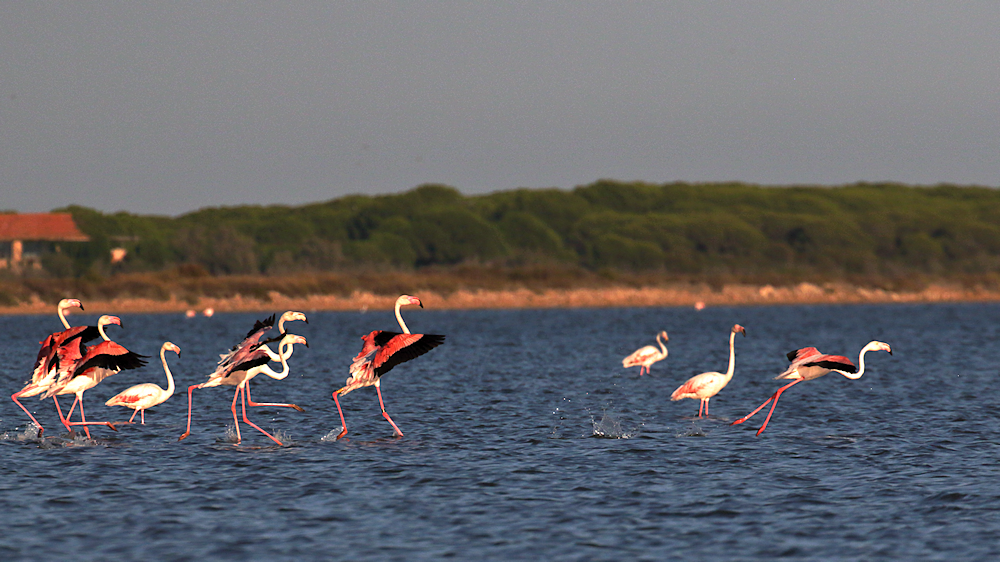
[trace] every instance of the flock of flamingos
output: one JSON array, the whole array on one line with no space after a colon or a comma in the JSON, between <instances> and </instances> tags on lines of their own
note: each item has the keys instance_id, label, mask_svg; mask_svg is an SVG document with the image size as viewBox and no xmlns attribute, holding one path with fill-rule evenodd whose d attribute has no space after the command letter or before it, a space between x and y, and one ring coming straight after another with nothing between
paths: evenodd
<instances>
[{"instance_id":1,"label":"flock of flamingos","mask_svg":"<svg viewBox=\"0 0 1000 562\"><path fill-rule=\"evenodd\" d=\"M51 334L43 340L29 382L10 397L32 419L41 438L45 430L19 399L34 396L53 399L60 421L72 435L74 426L82 426L89 440L89 425L101 425L117 431L116 425L131 424L138 413L143 425L145 410L164 402L174 394L175 384L166 359L167 350L180 355L180 347L170 342L162 343L160 357L168 384L167 388L148 383L132 386L108 400L105 406L122 406L135 410L127 422L87 421L83 410L83 393L113 374L145 365L146 359L110 339L104 329L111 324L122 326L119 317L107 315L99 317L96 326L70 326L65 314L71 308L84 308L79 299L64 299L57 304L57 314L65 329ZM304 409L294 404L253 402L249 382L260 373L281 381L289 372L288 362L296 344L309 345L304 337L285 332L285 322L308 321L303 312L287 311L277 319L277 334L270 334L275 326L275 315L256 323L243 340L221 355L217 367L204 383L189 386L187 430L177 440L190 436L192 398L194 389L222 386L236 386L231 408L235 425L236 443L242 441L237 410L237 401L241 402L243 421L282 446L281 441L249 420L246 411L247 406L287 407L300 411ZM410 333L399 311L405 305L423 306L418 298L403 294L395 302L395 316L402 332L375 330L364 336L362 349L353 359L345 385L332 393L343 428L337 440L348 434L338 397L360 388L375 386L382 414L399 437L403 435L385 409L380 390L380 377L395 366L424 354L445 342L445 335ZM781 394L795 384L834 372L851 379L859 379L865 371L865 354L869 351L892 351L888 344L873 340L861 350L858 360L860 369L847 357L820 353L814 346L788 352L789 367L775 378L790 380L755 410L730 425L741 424L771 403L771 408L757 435L765 430ZM698 417L707 416L709 400L723 389L733 377L735 366L735 336L747 331L737 323L731 329L729 341L730 354L727 373L708 372L693 376L672 393L671 400L690 398L700 400ZM640 366L640 374L649 373L652 364L667 357L668 334L663 330L655 337L659 347L644 346L623 359L624 368ZM71 394L76 396L68 413L64 416L56 397ZM70 421L79 404L80 421ZM270 362L281 363L280 372L269 366ZM278 353L267 345L276 342ZM98 344L86 345L100 337Z\"/></svg>"}]
</instances>

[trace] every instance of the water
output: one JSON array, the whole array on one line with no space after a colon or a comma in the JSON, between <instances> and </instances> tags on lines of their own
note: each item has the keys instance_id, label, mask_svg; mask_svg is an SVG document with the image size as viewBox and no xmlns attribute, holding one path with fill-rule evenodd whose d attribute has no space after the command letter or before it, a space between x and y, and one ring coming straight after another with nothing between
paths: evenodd
<instances>
[{"instance_id":1,"label":"water","mask_svg":"<svg viewBox=\"0 0 1000 562\"><path fill-rule=\"evenodd\" d=\"M298 403L307 411L253 407L250 419L290 443L281 448L244 423L242 445L232 445L231 388L196 390L192 436L181 443L187 401L182 393L146 413L146 425L93 429L95 440L72 439L61 429L50 402L26 399L48 431L40 442L22 412L6 397L0 404L0 509L3 513L1 559L301 560L306 559L761 560L996 560L1000 513L1000 426L997 422L998 305L970 305L828 306L571 310L473 311L412 311L406 316L413 331L448 334L447 344L386 374L382 387L387 409L406 437L395 439L371 388L355 391L342 399L350 434L336 442L341 425L329 393L342 384L363 332L394 328L391 312L309 313L310 324L289 324L290 330L308 337L311 348L296 347L287 380L256 379L254 399ZM256 315L221 314L211 318L127 314L111 337L137 352L154 356L165 339L180 345L183 355L167 357L181 389L204 380L220 354L251 327ZM872 338L892 343L894 354L868 353L868 372L855 382L835 374L794 386L783 395L766 432L754 437L766 411L739 427L727 424L762 403L780 384L770 378L785 369L784 352L807 345L853 357ZM13 393L28 374L39 340L59 326L55 316L0 318L7 337L0 346L6 390ZM736 322L746 326L748 337L737 336L737 376L711 403L711 417L697 420L697 401L669 402L671 391L694 373L726 369L729 328ZM117 374L86 394L88 419L126 420L132 411L102 406L111 395L140 382L166 383L157 359L141 370ZM621 368L620 358L652 340L661 328L670 332L670 355L643 378ZM74 316L74 323L95 322L93 316Z\"/></svg>"}]
</instances>

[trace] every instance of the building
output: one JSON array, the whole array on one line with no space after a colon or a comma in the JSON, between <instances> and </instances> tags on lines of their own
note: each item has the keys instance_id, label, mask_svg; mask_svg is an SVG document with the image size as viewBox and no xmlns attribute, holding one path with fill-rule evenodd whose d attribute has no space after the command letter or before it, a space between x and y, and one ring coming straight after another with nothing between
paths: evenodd
<instances>
[{"instance_id":1,"label":"building","mask_svg":"<svg viewBox=\"0 0 1000 562\"><path fill-rule=\"evenodd\" d=\"M59 251L59 242L87 242L90 238L80 231L69 213L38 213L36 214L0 214L0 269L9 269L20 271L26 268L41 269L41 254L50 251Z\"/></svg>"}]
</instances>

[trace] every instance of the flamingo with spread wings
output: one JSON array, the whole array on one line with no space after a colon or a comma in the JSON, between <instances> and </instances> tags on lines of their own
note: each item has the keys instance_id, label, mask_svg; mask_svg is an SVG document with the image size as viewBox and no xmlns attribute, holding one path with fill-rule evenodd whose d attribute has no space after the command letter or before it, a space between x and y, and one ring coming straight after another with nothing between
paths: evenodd
<instances>
[{"instance_id":1,"label":"flamingo with spread wings","mask_svg":"<svg viewBox=\"0 0 1000 562\"><path fill-rule=\"evenodd\" d=\"M382 414L400 437L404 435L385 410L380 390L380 377L398 364L414 359L445 342L445 336L434 334L412 334L403 320L400 311L402 305L418 305L423 308L421 301L416 297L402 294L395 302L395 315L403 333L375 330L362 337L363 343L362 349L354 359L350 369L350 376L343 387L333 393L333 399L336 403L342 424L342 430L336 439L344 437L347 433L346 423L337 397L357 389L375 385Z\"/></svg>"},{"instance_id":2,"label":"flamingo with spread wings","mask_svg":"<svg viewBox=\"0 0 1000 562\"><path fill-rule=\"evenodd\" d=\"M891 347L886 343L878 341L870 341L861 351L859 355L860 371L848 357L823 354L815 347L809 347L791 351L786 355L791 363L787 369L775 378L780 379L792 380L793 382L781 387L767 400L763 404L747 415L735 421L731 425L741 424L754 415L769 403L773 402L770 410L763 424L757 432L757 436L761 434L767 426L781 393L792 386L800 382L819 378L831 372L835 372L853 380L859 379L865 372L865 354L869 351L885 351L892 355Z\"/></svg>"}]
</instances>

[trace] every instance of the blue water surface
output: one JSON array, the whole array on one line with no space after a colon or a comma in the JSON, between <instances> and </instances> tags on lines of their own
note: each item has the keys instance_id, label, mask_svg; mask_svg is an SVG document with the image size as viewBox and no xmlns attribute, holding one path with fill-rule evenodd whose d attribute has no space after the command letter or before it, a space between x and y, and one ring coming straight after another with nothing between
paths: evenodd
<instances>
[{"instance_id":1,"label":"blue water surface","mask_svg":"<svg viewBox=\"0 0 1000 562\"><path fill-rule=\"evenodd\" d=\"M195 390L192 436L183 441L187 386L204 381L222 352L238 341L262 314L224 314L190 320L179 315L122 315L124 328L110 327L111 337L131 350L154 357L166 339L182 347L182 356L167 355L179 388L173 399L147 412L145 425L92 429L94 440L70 436L59 424L51 401L24 400L47 430L40 440L23 412L6 397L0 404L0 510L3 514L0 560L282 560L327 559L408 560L995 560L1000 554L1000 434L997 410L997 304L941 304L935 305L819 306L460 311L408 310L405 314L412 331L447 334L446 344L384 375L382 388L387 410L406 436L398 439L380 413L374 388L357 390L341 399L350 433L337 442L340 421L330 394L343 383L363 333L396 327L390 310L352 313L308 312L310 323L289 323L289 330L309 338L310 348L296 347L286 380L254 379L254 400L298 403L306 412L270 407L251 408L250 419L287 443L282 447L241 423L242 444L232 442L231 387ZM737 427L728 424L763 402L781 384L771 379L788 365L784 353L806 345L853 358L873 338L890 343L895 354L868 353L866 374L855 382L835 374L794 386L784 394L765 433L754 436L766 412ZM0 317L7 338L0 344L1 380L10 395L28 378L40 339L61 327L54 315ZM736 336L736 376L711 403L711 417L698 420L696 400L670 402L670 392L695 373L726 370L729 331L734 322L747 327L747 337ZM111 395L140 382L166 383L157 356L146 367L113 375L84 396L89 420L126 420L132 411L102 405ZM653 340L658 330L668 330L670 355L646 376L621 368L621 358ZM76 315L72 323L95 323L95 316Z\"/></svg>"}]
</instances>

